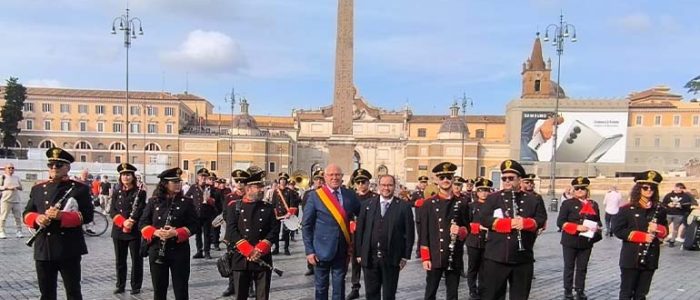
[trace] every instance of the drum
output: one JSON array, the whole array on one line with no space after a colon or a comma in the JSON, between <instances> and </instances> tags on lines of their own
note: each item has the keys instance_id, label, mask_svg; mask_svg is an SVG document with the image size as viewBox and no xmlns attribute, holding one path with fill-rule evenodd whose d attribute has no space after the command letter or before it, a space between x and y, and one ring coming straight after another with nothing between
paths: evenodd
<instances>
[{"instance_id":1,"label":"drum","mask_svg":"<svg viewBox=\"0 0 700 300\"><path fill-rule=\"evenodd\" d=\"M290 231L295 231L301 228L301 221L296 215L292 215L287 218L281 220L282 224Z\"/></svg>"}]
</instances>

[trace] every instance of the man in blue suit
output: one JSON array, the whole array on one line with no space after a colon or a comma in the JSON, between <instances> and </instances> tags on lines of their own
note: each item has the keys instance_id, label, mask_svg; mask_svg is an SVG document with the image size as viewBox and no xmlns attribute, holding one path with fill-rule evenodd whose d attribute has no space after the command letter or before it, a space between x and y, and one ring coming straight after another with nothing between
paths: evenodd
<instances>
[{"instance_id":1,"label":"man in blue suit","mask_svg":"<svg viewBox=\"0 0 700 300\"><path fill-rule=\"evenodd\" d=\"M342 300L345 294L345 278L352 249L349 236L349 221L359 213L360 204L356 197L354 192L341 186L343 173L340 167L334 164L329 164L324 172L325 185L308 196L307 202L303 209L303 239L308 262L315 266L315 299L328 299L329 275L331 275L333 289L332 300Z\"/></svg>"}]
</instances>

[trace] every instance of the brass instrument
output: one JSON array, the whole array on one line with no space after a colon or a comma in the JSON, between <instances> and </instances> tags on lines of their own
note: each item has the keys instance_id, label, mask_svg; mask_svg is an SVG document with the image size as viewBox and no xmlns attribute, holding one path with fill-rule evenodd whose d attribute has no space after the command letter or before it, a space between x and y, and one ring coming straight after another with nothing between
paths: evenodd
<instances>
[{"instance_id":1,"label":"brass instrument","mask_svg":"<svg viewBox=\"0 0 700 300\"><path fill-rule=\"evenodd\" d=\"M439 192L439 188L436 183L431 183L426 186L426 188L423 192L423 198L426 199L430 198L433 196L438 194Z\"/></svg>"},{"instance_id":2,"label":"brass instrument","mask_svg":"<svg viewBox=\"0 0 700 300\"><path fill-rule=\"evenodd\" d=\"M302 170L295 170L291 175L292 180L297 183L295 185L301 189L305 189L308 188L309 184L310 181L309 176L306 171Z\"/></svg>"}]
</instances>

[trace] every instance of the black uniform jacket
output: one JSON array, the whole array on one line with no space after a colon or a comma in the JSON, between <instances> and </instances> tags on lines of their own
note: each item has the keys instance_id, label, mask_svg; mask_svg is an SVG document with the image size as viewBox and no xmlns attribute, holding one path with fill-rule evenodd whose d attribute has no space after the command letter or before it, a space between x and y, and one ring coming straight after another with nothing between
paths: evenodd
<instances>
[{"instance_id":1,"label":"black uniform jacket","mask_svg":"<svg viewBox=\"0 0 700 300\"><path fill-rule=\"evenodd\" d=\"M271 204L273 205L277 217L282 217L287 214L287 208L297 208L296 215L298 215L298 208L301 202L301 200L297 192L287 187L286 186L283 190L277 189L272 193L272 199ZM280 193L284 199L284 204L281 200Z\"/></svg>"},{"instance_id":2,"label":"black uniform jacket","mask_svg":"<svg viewBox=\"0 0 700 300\"><path fill-rule=\"evenodd\" d=\"M420 199L424 198L424 194L423 190L417 189L411 193L410 196L410 204L415 207L415 202Z\"/></svg>"},{"instance_id":3,"label":"black uniform jacket","mask_svg":"<svg viewBox=\"0 0 700 300\"><path fill-rule=\"evenodd\" d=\"M387 241L382 241L387 247L386 260L390 265L397 266L402 258L409 260L410 258L415 239L415 232L413 214L410 204L394 196L384 216L384 229L386 232ZM374 223L376 214L381 214L380 200L379 197L374 197L363 202L358 218L355 234L355 255L362 258L361 263L362 267L368 267L369 258L375 254L370 252L373 228L378 225Z\"/></svg>"},{"instance_id":4,"label":"black uniform jacket","mask_svg":"<svg viewBox=\"0 0 700 300\"><path fill-rule=\"evenodd\" d=\"M255 247L259 249L263 249L261 259L271 265L272 263L272 256L269 251L273 243L278 239L279 233L279 222L276 218L273 210L273 206L263 201L258 201L250 202L242 201L240 207L240 211L232 210L232 214L228 216L226 232L226 238L230 245L229 249L233 251L233 270L240 271L265 271L267 269L254 262L248 261L240 251L232 249L241 247L241 243L247 242L250 247Z\"/></svg>"},{"instance_id":5,"label":"black uniform jacket","mask_svg":"<svg viewBox=\"0 0 700 300\"><path fill-rule=\"evenodd\" d=\"M44 214L48 208L53 206L62 199L61 210L72 197L77 203L81 222L74 224L66 225L68 219L59 221L54 220L49 225L36 239L34 243L34 259L41 261L54 261L74 258L88 253L81 225L93 221L94 208L91 199L89 187L77 181L71 180L63 180L59 181L44 181L33 186L30 192L30 197L23 213L24 223L36 229L40 228L34 221L39 214ZM71 187L70 193L66 194Z\"/></svg>"},{"instance_id":6,"label":"black uniform jacket","mask_svg":"<svg viewBox=\"0 0 700 300\"><path fill-rule=\"evenodd\" d=\"M658 211L656 205L646 209L636 205L628 204L620 208L619 212L614 216L612 221L614 234L619 238L623 240L620 257L619 264L621 268L646 269L653 270L658 268L658 262L660 251L659 245L662 238L666 236L668 226L666 209L662 206L658 207ZM648 246L644 243L631 241L633 232L647 232L648 224L655 219L657 225L663 225L664 234L659 234ZM646 265L641 265L639 261L645 249L647 249Z\"/></svg>"},{"instance_id":7,"label":"black uniform jacket","mask_svg":"<svg viewBox=\"0 0 700 300\"><path fill-rule=\"evenodd\" d=\"M120 240L129 240L141 238L140 227L138 222L142 213L145 208L147 195L146 191L134 187L128 190L120 188L113 193L109 215L113 222L111 237ZM130 218L136 222L129 233L125 233L122 226L123 222ZM133 212L134 204L136 202L136 210Z\"/></svg>"},{"instance_id":8,"label":"black uniform jacket","mask_svg":"<svg viewBox=\"0 0 700 300\"><path fill-rule=\"evenodd\" d=\"M421 259L425 261L426 259L425 255L429 253L432 268L447 268L450 255L452 251L453 268L460 271L463 267L463 262L462 258L464 250L463 245L463 240L468 233L469 220L468 217L468 207L461 201L454 198L448 199L444 199L439 195L435 195L424 202L423 206L419 209L420 219L419 241L421 249ZM448 247L451 242L450 231L451 223L453 219L458 226L463 227L462 232L462 239L457 238L453 250Z\"/></svg>"},{"instance_id":9,"label":"black uniform jacket","mask_svg":"<svg viewBox=\"0 0 700 300\"><path fill-rule=\"evenodd\" d=\"M139 221L142 236L148 241L150 240L149 246L149 251L157 251L161 244L161 240L152 233L157 229L161 229L165 226L169 214L171 215L170 226L178 231L178 236L167 240L165 249L166 255L172 250L189 251L189 236L196 234L199 229L199 225L192 199L183 196L182 193L178 193L174 198L168 200L165 196L157 197L151 197L148 201Z\"/></svg>"},{"instance_id":10,"label":"black uniform jacket","mask_svg":"<svg viewBox=\"0 0 700 300\"><path fill-rule=\"evenodd\" d=\"M487 230L481 230L481 227L488 228L488 225L482 225L481 216L481 209L485 202L483 203L476 200L468 204L469 210L470 227L469 234L466 240L466 245L470 247L483 249L485 246Z\"/></svg>"},{"instance_id":11,"label":"black uniform jacket","mask_svg":"<svg viewBox=\"0 0 700 300\"><path fill-rule=\"evenodd\" d=\"M602 227L602 223L600 217L599 205L594 200L589 200L596 215L584 214L579 214L583 207L583 203L579 199L573 198L562 202L557 220L557 226L561 231L561 245L572 248L583 249L591 248L594 244L602 239L602 235L601 231ZM598 229L592 238L580 236L578 231L575 231L573 228L578 225L582 225L584 220L590 220L597 223Z\"/></svg>"},{"instance_id":12,"label":"black uniform jacket","mask_svg":"<svg viewBox=\"0 0 700 300\"><path fill-rule=\"evenodd\" d=\"M229 217L232 216L233 212L240 210L241 200L245 194L245 193L239 190L236 190L226 195L225 199L226 204L223 209L223 216L227 223L229 222Z\"/></svg>"},{"instance_id":13,"label":"black uniform jacket","mask_svg":"<svg viewBox=\"0 0 700 300\"><path fill-rule=\"evenodd\" d=\"M534 195L517 191L513 197L513 192L502 190L489 195L481 210L481 221L489 230L484 255L485 258L498 262L508 264L515 264L530 263L534 262L534 257L533 248L537 234L537 230L546 224L547 214L543 202L538 200ZM500 232L496 231L497 218L501 215L506 219L514 217L513 210L513 198L514 198L518 207L517 216L531 220L523 222L531 225L528 229L518 230L513 229L508 232ZM520 248L518 238L519 234L524 251L519 251Z\"/></svg>"},{"instance_id":14,"label":"black uniform jacket","mask_svg":"<svg viewBox=\"0 0 700 300\"><path fill-rule=\"evenodd\" d=\"M206 185L203 186L199 185L193 185L184 196L190 199L191 197L197 216L202 219L212 219L218 214L215 206L217 193L214 189ZM209 188L210 193L209 199L204 199L204 193L207 188Z\"/></svg>"}]
</instances>

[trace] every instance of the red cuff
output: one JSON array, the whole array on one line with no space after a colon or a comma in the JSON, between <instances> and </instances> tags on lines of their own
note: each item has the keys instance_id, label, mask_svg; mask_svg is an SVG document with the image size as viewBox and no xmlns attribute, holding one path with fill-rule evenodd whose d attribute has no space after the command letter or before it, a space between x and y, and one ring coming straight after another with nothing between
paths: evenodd
<instances>
[{"instance_id":1,"label":"red cuff","mask_svg":"<svg viewBox=\"0 0 700 300\"><path fill-rule=\"evenodd\" d=\"M35 212L30 212L26 214L25 213L24 220L25 225L26 225L31 228L35 228L36 224L36 220L40 214Z\"/></svg>"},{"instance_id":2,"label":"red cuff","mask_svg":"<svg viewBox=\"0 0 700 300\"><path fill-rule=\"evenodd\" d=\"M244 257L249 257L254 248L253 247L247 240L239 240L241 241L237 242L236 247Z\"/></svg>"},{"instance_id":3,"label":"red cuff","mask_svg":"<svg viewBox=\"0 0 700 300\"><path fill-rule=\"evenodd\" d=\"M511 218L499 218L494 221L493 228L496 232L501 233L510 233L512 229L511 226Z\"/></svg>"},{"instance_id":4,"label":"red cuff","mask_svg":"<svg viewBox=\"0 0 700 300\"><path fill-rule=\"evenodd\" d=\"M189 239L190 235L190 231L185 227L181 227L176 229L177 235L177 243L181 243L186 241Z\"/></svg>"},{"instance_id":5,"label":"red cuff","mask_svg":"<svg viewBox=\"0 0 700 300\"><path fill-rule=\"evenodd\" d=\"M72 212L61 212L60 223L61 227L66 228L71 228L78 227L82 225L82 217L80 213L78 212L74 212L70 211Z\"/></svg>"},{"instance_id":6,"label":"red cuff","mask_svg":"<svg viewBox=\"0 0 700 300\"><path fill-rule=\"evenodd\" d=\"M523 230L528 231L535 232L537 229L537 225L536 221L532 218L524 218L523 221Z\"/></svg>"},{"instance_id":7,"label":"red cuff","mask_svg":"<svg viewBox=\"0 0 700 300\"><path fill-rule=\"evenodd\" d=\"M215 201L214 200L213 198L209 198L208 200L207 198L207 204L213 206Z\"/></svg>"},{"instance_id":8,"label":"red cuff","mask_svg":"<svg viewBox=\"0 0 700 300\"><path fill-rule=\"evenodd\" d=\"M121 215L119 214L117 214L113 219L114 226L121 228L123 227L123 224L126 219Z\"/></svg>"},{"instance_id":9,"label":"red cuff","mask_svg":"<svg viewBox=\"0 0 700 300\"><path fill-rule=\"evenodd\" d=\"M665 238L668 234L668 230L666 226L657 224L657 237L661 239Z\"/></svg>"},{"instance_id":10,"label":"red cuff","mask_svg":"<svg viewBox=\"0 0 700 300\"><path fill-rule=\"evenodd\" d=\"M231 206L236 204L236 200L230 200L229 202L228 200L227 206Z\"/></svg>"},{"instance_id":11,"label":"red cuff","mask_svg":"<svg viewBox=\"0 0 700 300\"><path fill-rule=\"evenodd\" d=\"M571 235L575 235L578 233L577 226L578 228L578 224L573 223L569 222L567 222L563 225L562 230L565 232Z\"/></svg>"},{"instance_id":12,"label":"red cuff","mask_svg":"<svg viewBox=\"0 0 700 300\"><path fill-rule=\"evenodd\" d=\"M298 210L299 209L295 207L291 207L288 209L288 213L292 215L296 215Z\"/></svg>"},{"instance_id":13,"label":"red cuff","mask_svg":"<svg viewBox=\"0 0 700 300\"><path fill-rule=\"evenodd\" d=\"M422 261L430 261L430 253L429 248L425 246L421 246L420 251L420 256Z\"/></svg>"},{"instance_id":14,"label":"red cuff","mask_svg":"<svg viewBox=\"0 0 700 300\"><path fill-rule=\"evenodd\" d=\"M141 233L143 238L149 242L151 242L154 233L156 229L156 228L150 225L148 225L141 229Z\"/></svg>"},{"instance_id":15,"label":"red cuff","mask_svg":"<svg viewBox=\"0 0 700 300\"><path fill-rule=\"evenodd\" d=\"M463 241L466 237L468 233L467 228L463 226L461 226L460 228L459 226L458 236L459 240Z\"/></svg>"},{"instance_id":16,"label":"red cuff","mask_svg":"<svg viewBox=\"0 0 700 300\"><path fill-rule=\"evenodd\" d=\"M262 240L256 244L255 249L257 249L261 254L262 255L266 255L270 253L271 248L271 244L270 242L266 240Z\"/></svg>"},{"instance_id":17,"label":"red cuff","mask_svg":"<svg viewBox=\"0 0 700 300\"><path fill-rule=\"evenodd\" d=\"M480 232L480 224L478 223L470 223L470 230L471 234L476 235L478 235Z\"/></svg>"},{"instance_id":18,"label":"red cuff","mask_svg":"<svg viewBox=\"0 0 700 300\"><path fill-rule=\"evenodd\" d=\"M416 200L415 205L414 203L415 207L421 207L424 203L425 200L421 198L421 199Z\"/></svg>"},{"instance_id":19,"label":"red cuff","mask_svg":"<svg viewBox=\"0 0 700 300\"><path fill-rule=\"evenodd\" d=\"M646 241L647 234L646 232L638 231L632 231L629 236L628 239L629 241L637 243L645 243Z\"/></svg>"},{"instance_id":20,"label":"red cuff","mask_svg":"<svg viewBox=\"0 0 700 300\"><path fill-rule=\"evenodd\" d=\"M356 222L354 221L350 221L349 226L349 230L352 235L356 230Z\"/></svg>"}]
</instances>

